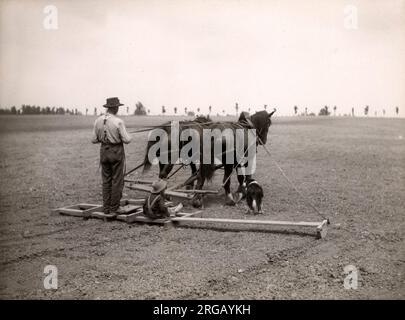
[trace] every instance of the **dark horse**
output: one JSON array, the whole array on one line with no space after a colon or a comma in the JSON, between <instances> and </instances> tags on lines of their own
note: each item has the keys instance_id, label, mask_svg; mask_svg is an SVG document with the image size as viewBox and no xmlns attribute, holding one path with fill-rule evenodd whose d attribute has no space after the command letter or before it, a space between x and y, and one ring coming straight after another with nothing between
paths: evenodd
<instances>
[{"instance_id":1,"label":"dark horse","mask_svg":"<svg viewBox=\"0 0 405 320\"><path fill-rule=\"evenodd\" d=\"M226 129L235 137L237 129L242 129L245 137L243 149L245 153L249 147L247 136L252 133L251 129L255 130L256 139L254 141L254 153L258 144L266 144L269 129L271 122L271 116L277 111L275 110L270 113L263 111L257 112L249 117L245 113L241 113L238 122L215 122L209 123L204 127L211 130L218 129L222 132ZM222 149L226 151L216 155L216 160L221 159L224 167L223 185L225 192L227 205L233 205L240 200L246 195L246 181L252 181L251 173L245 174L240 170L242 166L247 166L247 163L242 164L238 162L235 153L233 163L227 163L226 158L226 153L235 152L237 146L228 146L226 142L226 133L221 137ZM202 160L202 151L200 161L202 164L198 173L196 189L202 189L206 179L211 179L217 166L214 160L208 164L204 164ZM230 177L234 169L239 170L237 178L239 183L236 201L231 193L230 186L231 182ZM193 200L193 205L199 208L202 204L202 194L197 194ZM214 150L214 141L211 142L211 150Z\"/></svg>"}]
</instances>

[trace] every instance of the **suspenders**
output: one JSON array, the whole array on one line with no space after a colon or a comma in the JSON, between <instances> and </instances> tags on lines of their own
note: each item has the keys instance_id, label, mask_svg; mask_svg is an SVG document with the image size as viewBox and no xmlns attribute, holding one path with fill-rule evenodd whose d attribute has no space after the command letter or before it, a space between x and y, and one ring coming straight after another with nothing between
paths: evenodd
<instances>
[{"instance_id":1,"label":"suspenders","mask_svg":"<svg viewBox=\"0 0 405 320\"><path fill-rule=\"evenodd\" d=\"M107 114L106 114L103 121L103 128L104 132L102 140L102 142L107 144L108 142L109 144L107 133L107 129L106 125L107 119Z\"/></svg>"},{"instance_id":2,"label":"suspenders","mask_svg":"<svg viewBox=\"0 0 405 320\"><path fill-rule=\"evenodd\" d=\"M104 116L103 123L103 130L102 137L100 141L101 143L106 144L122 144L122 140L119 142L114 141L114 137L113 136L113 141L109 141L108 134L107 121L109 118L109 114L105 114ZM113 121L113 119L110 120Z\"/></svg>"}]
</instances>

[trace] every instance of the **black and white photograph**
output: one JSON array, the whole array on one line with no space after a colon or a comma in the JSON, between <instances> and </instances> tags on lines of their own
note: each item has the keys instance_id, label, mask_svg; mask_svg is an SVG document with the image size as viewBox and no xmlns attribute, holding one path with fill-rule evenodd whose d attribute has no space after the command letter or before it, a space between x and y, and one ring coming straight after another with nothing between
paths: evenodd
<instances>
[{"instance_id":1,"label":"black and white photograph","mask_svg":"<svg viewBox=\"0 0 405 320\"><path fill-rule=\"evenodd\" d=\"M0 300L154 300L147 311L151 316L254 315L252 300L405 300L405 0L397 0L101 0L0 0ZM176 301L202 301L194 306L174 307Z\"/></svg>"}]
</instances>

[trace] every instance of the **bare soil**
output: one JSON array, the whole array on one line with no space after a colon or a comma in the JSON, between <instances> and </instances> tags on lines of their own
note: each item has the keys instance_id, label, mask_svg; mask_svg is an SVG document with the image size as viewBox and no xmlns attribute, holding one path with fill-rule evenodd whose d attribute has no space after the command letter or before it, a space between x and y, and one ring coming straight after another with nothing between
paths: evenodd
<instances>
[{"instance_id":1,"label":"bare soil","mask_svg":"<svg viewBox=\"0 0 405 320\"><path fill-rule=\"evenodd\" d=\"M0 298L25 299L197 299L201 298L234 299L405 299L404 201L405 197L405 119L347 118L275 118L270 129L268 145L272 155L307 198L332 221L326 239L316 240L314 230L287 228L262 228L223 226L200 228L194 225L177 228L109 222L51 215L51 209L81 202L101 203L101 178L99 168L99 146L90 144L93 117L53 116L1 116L0 121L0 267ZM246 204L241 203L234 207L224 207L224 193L207 197L203 214L207 217L252 218L303 221L321 221L320 217L303 201L287 183L263 149L259 149L256 177L265 190L264 215L259 217L246 216ZM128 170L142 161L147 133L140 133L126 149ZM58 267L59 281L57 290L45 290L43 285L45 265L54 265ZM357 268L359 277L358 289L345 290L343 268L350 264ZM124 117L128 127L134 128L147 124L156 124L167 121L170 117ZM217 189L221 186L222 175L219 171L207 188ZM125 189L126 198L144 197L144 194ZM175 176L178 183L190 173L185 170ZM154 177L158 173L156 169L147 176ZM232 184L236 189L236 177L232 176Z\"/></svg>"}]
</instances>

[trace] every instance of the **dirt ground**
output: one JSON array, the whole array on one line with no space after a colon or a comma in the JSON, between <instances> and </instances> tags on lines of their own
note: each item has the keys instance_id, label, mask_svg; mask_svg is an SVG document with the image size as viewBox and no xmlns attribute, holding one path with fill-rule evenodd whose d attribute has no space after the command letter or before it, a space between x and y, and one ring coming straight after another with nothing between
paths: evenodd
<instances>
[{"instance_id":1,"label":"dirt ground","mask_svg":"<svg viewBox=\"0 0 405 320\"><path fill-rule=\"evenodd\" d=\"M92 219L85 221L79 218L51 215L51 209L81 202L101 203L101 180L98 162L99 146L90 144L93 117L55 116L1 116L0 121L0 253L0 298L25 299L194 299L205 298L212 299L358 299L405 298L405 247L404 243L405 165L405 119L347 118L274 118L269 134L268 145L272 155L298 187L331 221L326 239L316 240L313 230L285 228L260 228L223 226L199 228L192 225L176 228L108 222ZM263 219L320 221L320 217L297 196L265 152L259 148L256 177L265 190ZM224 207L223 191L217 196L209 196L205 202L204 217L247 218L244 202L234 207ZM141 162L145 146L146 133L136 135L133 143L126 147L128 169ZM58 269L58 290L45 290L43 285L45 265L55 265ZM356 266L358 273L358 288L349 290L344 288L344 268L348 265ZM156 117L124 117L129 128L170 120ZM219 173L206 188L218 189L222 177ZM133 198L145 195L125 189L126 198ZM177 182L190 173L187 169L176 177ZM236 188L236 176L231 182ZM157 175L155 169L149 176Z\"/></svg>"}]
</instances>

